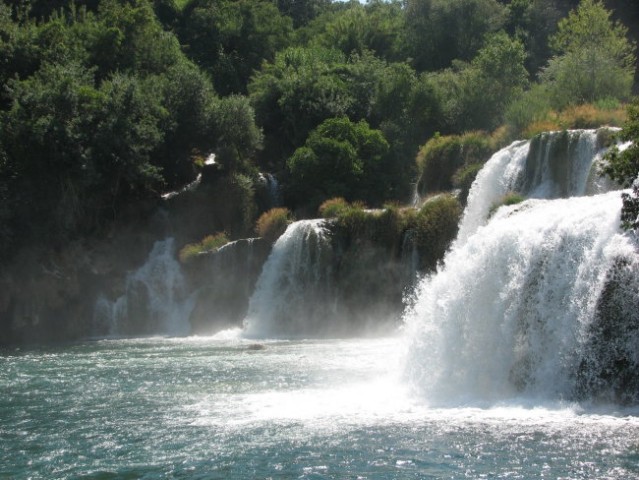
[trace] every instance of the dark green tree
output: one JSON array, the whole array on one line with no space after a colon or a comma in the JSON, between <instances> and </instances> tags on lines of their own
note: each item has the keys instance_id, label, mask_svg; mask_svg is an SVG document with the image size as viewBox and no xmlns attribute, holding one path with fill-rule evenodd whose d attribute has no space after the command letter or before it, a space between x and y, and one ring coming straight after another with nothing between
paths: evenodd
<instances>
[{"instance_id":1,"label":"dark green tree","mask_svg":"<svg viewBox=\"0 0 639 480\"><path fill-rule=\"evenodd\" d=\"M276 52L290 45L292 33L292 22L290 18L282 15L273 3L265 0L249 0L243 1L191 0L184 9L179 30L180 41L185 45L187 54L200 66L207 70L212 76L217 92L222 95L233 93L246 93L246 86L252 73L260 68L263 61L273 61Z\"/></svg>"},{"instance_id":2,"label":"dark green tree","mask_svg":"<svg viewBox=\"0 0 639 480\"><path fill-rule=\"evenodd\" d=\"M311 133L304 146L297 149L286 163L290 174L289 183L289 192L296 205L304 204L309 205L315 210L320 203L329 198L342 197L351 200L361 200L377 203L384 199L385 190L384 167L383 163L389 147L381 132L371 129L365 121L354 123L344 117L327 120Z\"/></svg>"},{"instance_id":3,"label":"dark green tree","mask_svg":"<svg viewBox=\"0 0 639 480\"><path fill-rule=\"evenodd\" d=\"M496 0L407 0L405 8L405 23L404 48L418 71L435 70L450 67L453 60L470 61L482 46L486 34L498 31L503 27L506 20L506 8Z\"/></svg>"},{"instance_id":4,"label":"dark green tree","mask_svg":"<svg viewBox=\"0 0 639 480\"><path fill-rule=\"evenodd\" d=\"M629 98L633 81L636 58L635 47L627 38L627 28L611 19L611 14L599 0L582 0L578 8L572 11L567 18L562 19L559 23L557 32L550 39L552 48L558 54L550 60L541 78L549 87L554 104L561 107L570 104L593 103L598 100L610 98L622 100Z\"/></svg>"},{"instance_id":5,"label":"dark green tree","mask_svg":"<svg viewBox=\"0 0 639 480\"><path fill-rule=\"evenodd\" d=\"M523 46L520 41L512 39L506 34L502 32L489 37L486 44L470 64L456 63L455 68L435 74L434 78L444 102L443 110L449 131L456 133L477 129L492 130L502 123L505 110L509 103L520 95L527 83L528 74L524 66L525 54Z\"/></svg>"}]
</instances>

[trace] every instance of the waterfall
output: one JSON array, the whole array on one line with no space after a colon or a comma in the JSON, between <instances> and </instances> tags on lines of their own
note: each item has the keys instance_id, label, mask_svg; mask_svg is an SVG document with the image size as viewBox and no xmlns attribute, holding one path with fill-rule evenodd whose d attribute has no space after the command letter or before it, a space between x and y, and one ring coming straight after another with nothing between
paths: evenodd
<instances>
[{"instance_id":1,"label":"waterfall","mask_svg":"<svg viewBox=\"0 0 639 480\"><path fill-rule=\"evenodd\" d=\"M190 312L193 307L193 301L187 295L185 281L179 264L175 257L175 247L173 237L155 243L145 263L137 270L128 275L125 286L125 292L114 301L110 301L102 295L98 300L94 314L94 323L106 324L110 335L115 336L149 334L183 335L191 332L188 320Z\"/></svg>"},{"instance_id":2,"label":"waterfall","mask_svg":"<svg viewBox=\"0 0 639 480\"><path fill-rule=\"evenodd\" d=\"M324 220L303 220L291 224L275 244L265 264L249 302L248 314L245 320L245 335L253 337L265 337L292 336L318 333L327 328L330 323L325 321L330 305L329 299L331 260L332 250Z\"/></svg>"},{"instance_id":3,"label":"waterfall","mask_svg":"<svg viewBox=\"0 0 639 480\"><path fill-rule=\"evenodd\" d=\"M469 193L467 206L462 219L456 244L464 243L480 226L485 224L492 208L509 192L517 192L528 198L563 198L588 194L603 193L613 187L612 183L597 175L596 168L592 168L601 157L603 151L600 139L601 132L606 130L573 130L558 132L548 132L538 135L531 141L517 141L493 155L479 173Z\"/></svg>"},{"instance_id":4,"label":"waterfall","mask_svg":"<svg viewBox=\"0 0 639 480\"><path fill-rule=\"evenodd\" d=\"M282 204L281 194L279 182L273 174L267 173L259 173L259 183L263 192L260 193L265 197L262 201L264 210L281 206Z\"/></svg>"},{"instance_id":5,"label":"waterfall","mask_svg":"<svg viewBox=\"0 0 639 480\"><path fill-rule=\"evenodd\" d=\"M618 399L608 378L618 359L605 357L597 349L606 338L607 319L614 308L601 298L623 297L619 302L637 306L637 290L617 288L612 280L620 269L637 271L636 246L632 238L619 232L621 200L619 191L587 196L591 166L598 153L594 130L545 134L530 142L516 142L493 156L480 173L472 187L459 236L440 270L419 285L415 304L405 317L409 349L407 371L414 385L434 404L493 402L521 396L553 400L591 398L595 388L600 398ZM626 386L634 384L639 363L639 347L625 340L617 350L625 360ZM517 190L533 198L517 205L501 208L488 220L490 206L508 190ZM636 339L638 326L630 323L628 329Z\"/></svg>"}]
</instances>

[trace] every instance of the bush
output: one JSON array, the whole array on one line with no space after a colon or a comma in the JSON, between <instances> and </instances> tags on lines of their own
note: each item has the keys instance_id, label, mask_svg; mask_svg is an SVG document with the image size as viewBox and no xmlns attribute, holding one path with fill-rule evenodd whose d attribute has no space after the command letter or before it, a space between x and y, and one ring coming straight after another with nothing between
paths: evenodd
<instances>
[{"instance_id":1,"label":"bush","mask_svg":"<svg viewBox=\"0 0 639 480\"><path fill-rule=\"evenodd\" d=\"M338 197L327 200L321 204L318 210L319 214L322 218L332 218L339 217L349 206L348 202L341 197Z\"/></svg>"},{"instance_id":2,"label":"bush","mask_svg":"<svg viewBox=\"0 0 639 480\"><path fill-rule=\"evenodd\" d=\"M466 165L477 164L483 164L490 156L495 148L494 140L484 132L470 132L463 135L441 136L437 135L427 142L420 150L416 159L419 175L418 189L421 195L429 192L449 190L453 188L453 176L458 169Z\"/></svg>"},{"instance_id":3,"label":"bush","mask_svg":"<svg viewBox=\"0 0 639 480\"><path fill-rule=\"evenodd\" d=\"M223 246L230 242L225 232L222 232L207 236L198 243L188 244L181 249L178 256L181 263L186 263L199 254L216 251Z\"/></svg>"},{"instance_id":4,"label":"bush","mask_svg":"<svg viewBox=\"0 0 639 480\"><path fill-rule=\"evenodd\" d=\"M603 102L599 102L595 105L589 104L569 107L559 114L559 122L563 129L574 128L582 129L589 128L596 128L603 125L614 126L621 126L624 122L626 118L626 111L618 103L616 107L608 108L612 104Z\"/></svg>"},{"instance_id":5,"label":"bush","mask_svg":"<svg viewBox=\"0 0 639 480\"><path fill-rule=\"evenodd\" d=\"M359 202L353 202L352 204L348 204L339 214L337 218L338 225L346 230L352 235L361 236L369 234L373 231L372 226L375 214L371 212L367 212L363 203Z\"/></svg>"},{"instance_id":6,"label":"bush","mask_svg":"<svg viewBox=\"0 0 639 480\"><path fill-rule=\"evenodd\" d=\"M483 163L476 163L467 165L460 168L456 171L452 179L453 186L460 190L459 198L462 203L465 204L470 189L477 175L484 165Z\"/></svg>"},{"instance_id":7,"label":"bush","mask_svg":"<svg viewBox=\"0 0 639 480\"><path fill-rule=\"evenodd\" d=\"M375 236L376 240L388 248L392 248L398 245L402 238L402 235L406 225L403 212L398 206L397 204L387 204L382 212L376 216L376 227Z\"/></svg>"},{"instance_id":8,"label":"bush","mask_svg":"<svg viewBox=\"0 0 639 480\"><path fill-rule=\"evenodd\" d=\"M547 119L551 108L548 91L544 86L538 85L534 85L531 89L521 95L508 106L505 114L505 118L512 138L517 138L528 128L533 124Z\"/></svg>"},{"instance_id":9,"label":"bush","mask_svg":"<svg viewBox=\"0 0 639 480\"><path fill-rule=\"evenodd\" d=\"M420 256L420 268L433 269L443 257L446 251L457 234L458 226L462 211L460 202L454 197L450 195L439 195L425 203L416 215L411 215L407 227L415 232L415 237Z\"/></svg>"},{"instance_id":10,"label":"bush","mask_svg":"<svg viewBox=\"0 0 639 480\"><path fill-rule=\"evenodd\" d=\"M627 118L626 111L623 107L614 104L610 102L599 102L596 104L586 104L574 106L570 106L565 109L558 112L552 111L547 111L545 117L529 124L525 127L521 133L527 138L531 138L536 135L543 132L571 129L597 128L605 125L610 126L621 126Z\"/></svg>"},{"instance_id":11,"label":"bush","mask_svg":"<svg viewBox=\"0 0 639 480\"><path fill-rule=\"evenodd\" d=\"M255 230L258 235L268 241L273 243L283 234L290 223L292 223L292 213L286 208L273 208L260 216L256 224Z\"/></svg>"}]
</instances>

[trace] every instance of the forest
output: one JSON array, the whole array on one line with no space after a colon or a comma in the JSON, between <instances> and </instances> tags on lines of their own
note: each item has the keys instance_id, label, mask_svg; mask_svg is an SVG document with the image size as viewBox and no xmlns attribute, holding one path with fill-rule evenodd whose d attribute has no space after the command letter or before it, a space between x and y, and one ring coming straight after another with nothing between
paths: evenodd
<instances>
[{"instance_id":1,"label":"forest","mask_svg":"<svg viewBox=\"0 0 639 480\"><path fill-rule=\"evenodd\" d=\"M193 182L214 154L216 179L199 199L209 212L188 241L215 234L230 238L254 236L255 222L265 209L256 193L261 171L275 174L282 186L282 205L299 218L317 216L317 209L328 200L338 198L372 207L409 202L416 186L422 194L458 188L466 192L481 165L494 150L515 139L554 129L628 124L622 135L637 139L639 117L630 100L637 89L636 41L639 37L639 4L633 0L426 0L347 2L316 0L2 0L0 8L0 260L6 263L23 247L40 246L57 249L78 238L103 236L120 223L160 202L163 195ZM608 172L629 186L639 170L633 148L615 157ZM628 194L627 207L631 212L633 197Z\"/></svg>"}]
</instances>

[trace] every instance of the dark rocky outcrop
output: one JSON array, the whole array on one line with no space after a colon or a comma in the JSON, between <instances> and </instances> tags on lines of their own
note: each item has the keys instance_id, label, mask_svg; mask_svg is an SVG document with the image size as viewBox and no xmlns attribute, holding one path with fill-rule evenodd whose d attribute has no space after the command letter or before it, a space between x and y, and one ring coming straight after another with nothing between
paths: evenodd
<instances>
[{"instance_id":1,"label":"dark rocky outcrop","mask_svg":"<svg viewBox=\"0 0 639 480\"><path fill-rule=\"evenodd\" d=\"M259 238L236 240L215 251L201 254L187 263L184 268L189 290L193 292L195 303L189 319L193 334L211 334L226 328L240 327L248 309L249 300L261 271L270 251L271 244Z\"/></svg>"},{"instance_id":2,"label":"dark rocky outcrop","mask_svg":"<svg viewBox=\"0 0 639 480\"><path fill-rule=\"evenodd\" d=\"M605 284L597 304L596 316L587 333L587 340L583 352L583 356L577 376L577 392L580 398L588 398L596 401L635 405L639 402L639 308L639 279L638 265L629 259L619 258L606 275Z\"/></svg>"}]
</instances>

